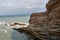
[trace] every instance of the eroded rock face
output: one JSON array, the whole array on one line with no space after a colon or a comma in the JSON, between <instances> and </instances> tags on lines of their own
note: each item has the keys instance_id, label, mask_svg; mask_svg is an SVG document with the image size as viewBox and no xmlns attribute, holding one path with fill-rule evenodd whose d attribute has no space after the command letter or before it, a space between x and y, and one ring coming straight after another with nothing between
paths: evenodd
<instances>
[{"instance_id":1,"label":"eroded rock face","mask_svg":"<svg viewBox=\"0 0 60 40\"><path fill-rule=\"evenodd\" d=\"M49 25L51 29L55 29L51 31L60 31L60 8L57 8L55 9L49 13ZM56 29L56 30L55 30Z\"/></svg>"},{"instance_id":2,"label":"eroded rock face","mask_svg":"<svg viewBox=\"0 0 60 40\"><path fill-rule=\"evenodd\" d=\"M48 19L47 12L43 12L41 13L36 13L32 14L30 19L29 22L30 23L27 29L27 30L32 31L36 36L37 34L38 38L42 38L40 37L45 38L43 37L47 38L48 38L48 32L47 27L48 23L47 25L48 21Z\"/></svg>"},{"instance_id":3,"label":"eroded rock face","mask_svg":"<svg viewBox=\"0 0 60 40\"><path fill-rule=\"evenodd\" d=\"M52 40L50 39L55 40L60 40L59 36L60 38L60 0L50 0L47 4L46 6L47 10L46 12L38 13L32 14L30 20L29 21L30 25L27 27L30 29L38 35L38 37L47 38L45 39L49 39Z\"/></svg>"},{"instance_id":4,"label":"eroded rock face","mask_svg":"<svg viewBox=\"0 0 60 40\"><path fill-rule=\"evenodd\" d=\"M58 0L50 0L47 5L48 17L48 21L49 19L48 23L49 21L48 25L49 23L48 27L50 34L55 34L56 32L56 35L60 35L59 32L60 34L60 1Z\"/></svg>"},{"instance_id":5,"label":"eroded rock face","mask_svg":"<svg viewBox=\"0 0 60 40\"><path fill-rule=\"evenodd\" d=\"M56 40L60 40L59 36L60 38L60 7L58 7L56 8L50 12L49 13L49 18L47 19L49 19L48 23L49 21L48 25L49 24L48 26L49 34L51 38L52 39Z\"/></svg>"},{"instance_id":6,"label":"eroded rock face","mask_svg":"<svg viewBox=\"0 0 60 40\"><path fill-rule=\"evenodd\" d=\"M47 11L51 11L55 9L56 8L60 7L60 0L49 0L49 1L46 6L47 10Z\"/></svg>"},{"instance_id":7,"label":"eroded rock face","mask_svg":"<svg viewBox=\"0 0 60 40\"><path fill-rule=\"evenodd\" d=\"M39 26L43 26L44 23L45 25L47 22L47 14L46 13L48 12L45 12L41 13L36 14L38 13L35 14L32 14L30 19L29 22L31 24L39 25ZM43 24L42 25L41 25L39 24Z\"/></svg>"}]
</instances>

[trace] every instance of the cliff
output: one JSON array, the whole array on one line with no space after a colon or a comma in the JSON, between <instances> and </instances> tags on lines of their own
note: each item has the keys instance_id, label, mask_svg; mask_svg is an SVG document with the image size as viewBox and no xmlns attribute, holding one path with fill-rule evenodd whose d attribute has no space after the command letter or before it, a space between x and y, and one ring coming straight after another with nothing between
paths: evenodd
<instances>
[{"instance_id":1,"label":"cliff","mask_svg":"<svg viewBox=\"0 0 60 40\"><path fill-rule=\"evenodd\" d=\"M46 12L38 13L34 13L30 16L29 25L27 28L23 28L23 30L30 34L31 34L40 40L40 39L45 40L45 39L48 40L60 40L60 0L49 0L49 1L46 5L47 11ZM21 30L20 28L19 30Z\"/></svg>"}]
</instances>

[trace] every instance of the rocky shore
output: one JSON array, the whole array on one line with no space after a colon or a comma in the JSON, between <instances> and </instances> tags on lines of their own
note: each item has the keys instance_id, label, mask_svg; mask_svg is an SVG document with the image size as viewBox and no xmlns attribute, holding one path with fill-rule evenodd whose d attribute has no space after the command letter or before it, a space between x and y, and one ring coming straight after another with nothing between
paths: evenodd
<instances>
[{"instance_id":1,"label":"rocky shore","mask_svg":"<svg viewBox=\"0 0 60 40\"><path fill-rule=\"evenodd\" d=\"M16 29L14 28L16 30L20 32L20 30L34 36L34 37L38 39L35 40L60 40L60 0L49 0L49 1L46 5L47 11L46 12L38 13L33 13L30 17L29 23L28 27Z\"/></svg>"}]
</instances>

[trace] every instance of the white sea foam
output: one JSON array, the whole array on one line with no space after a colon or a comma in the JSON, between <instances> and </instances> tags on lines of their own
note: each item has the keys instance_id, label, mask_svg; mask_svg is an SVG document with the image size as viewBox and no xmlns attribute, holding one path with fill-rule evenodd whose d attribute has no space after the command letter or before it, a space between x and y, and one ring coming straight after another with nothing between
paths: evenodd
<instances>
[{"instance_id":1,"label":"white sea foam","mask_svg":"<svg viewBox=\"0 0 60 40\"><path fill-rule=\"evenodd\" d=\"M25 25L18 25L8 27L10 28L18 28L16 29L26 27L30 24L28 23Z\"/></svg>"},{"instance_id":2,"label":"white sea foam","mask_svg":"<svg viewBox=\"0 0 60 40\"><path fill-rule=\"evenodd\" d=\"M7 33L7 30L0 30L0 32Z\"/></svg>"},{"instance_id":3,"label":"white sea foam","mask_svg":"<svg viewBox=\"0 0 60 40\"><path fill-rule=\"evenodd\" d=\"M5 22L0 22L0 26L2 24L5 24Z\"/></svg>"},{"instance_id":4,"label":"white sea foam","mask_svg":"<svg viewBox=\"0 0 60 40\"><path fill-rule=\"evenodd\" d=\"M30 24L29 23L17 22L13 22L9 24L9 23L4 22L0 22L0 26L1 24L6 26L3 26L8 28L6 29L15 28L19 28L26 27ZM19 23L16 25L14 25L12 26L10 25L15 23ZM19 24L26 24L24 25L17 25Z\"/></svg>"}]
</instances>

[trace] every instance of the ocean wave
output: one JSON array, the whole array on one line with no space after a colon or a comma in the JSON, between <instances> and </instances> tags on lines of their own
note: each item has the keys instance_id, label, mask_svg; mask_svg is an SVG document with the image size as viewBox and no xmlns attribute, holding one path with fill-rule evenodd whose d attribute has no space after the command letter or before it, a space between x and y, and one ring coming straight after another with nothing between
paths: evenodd
<instances>
[{"instance_id":1,"label":"ocean wave","mask_svg":"<svg viewBox=\"0 0 60 40\"><path fill-rule=\"evenodd\" d=\"M4 25L5 26L9 29L10 28L19 28L26 27L30 24L29 23L17 22L8 23L6 22L0 22L0 25Z\"/></svg>"}]
</instances>

